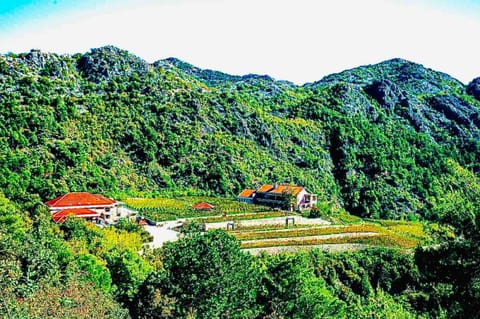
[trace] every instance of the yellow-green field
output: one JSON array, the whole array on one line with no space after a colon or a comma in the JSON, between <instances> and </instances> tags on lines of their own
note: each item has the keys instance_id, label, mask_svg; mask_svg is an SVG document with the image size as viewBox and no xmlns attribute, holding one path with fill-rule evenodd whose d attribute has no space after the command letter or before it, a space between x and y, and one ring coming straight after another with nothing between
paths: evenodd
<instances>
[{"instance_id":1,"label":"yellow-green field","mask_svg":"<svg viewBox=\"0 0 480 319\"><path fill-rule=\"evenodd\" d=\"M181 218L188 218L194 221L208 225L226 229L227 222L235 224L235 230L229 230L230 233L242 242L242 248L271 249L277 247L301 247L316 246L326 244L346 247L350 244L358 244L372 246L398 247L404 249L410 249L427 240L427 236L424 232L422 223L417 222L382 220L363 220L358 217L350 215L344 211L327 217L331 225L325 225L325 221L319 220L306 219L293 212L288 215L296 219L296 225L285 226L285 212L271 209L261 206L245 204L231 199L212 197L183 196L175 198L133 199L126 199L125 203L134 209L138 210L142 215L157 221L163 221ZM198 202L208 202L216 207L210 211L197 211L192 208Z\"/></svg>"},{"instance_id":2,"label":"yellow-green field","mask_svg":"<svg viewBox=\"0 0 480 319\"><path fill-rule=\"evenodd\" d=\"M216 197L194 196L184 196L173 198L131 198L123 200L127 205L136 210L142 215L157 221L161 221L172 220L180 218L188 218L210 216L212 217L225 215L265 213L271 209L257 205L251 205L230 199ZM194 205L201 202L206 202L216 207L211 211L197 211L193 209Z\"/></svg>"},{"instance_id":3,"label":"yellow-green field","mask_svg":"<svg viewBox=\"0 0 480 319\"><path fill-rule=\"evenodd\" d=\"M413 248L418 244L422 242L426 237L422 230L423 227L421 223L414 223L412 222L407 224L387 226L371 223L364 223L353 225L312 226L304 228L300 226L292 229L263 230L259 229L253 230L245 230L231 231L232 235L242 241L242 248L261 248L283 246L302 246L326 244L362 244L374 246L378 246L397 247L407 249ZM342 234L346 236L337 236Z\"/></svg>"}]
</instances>

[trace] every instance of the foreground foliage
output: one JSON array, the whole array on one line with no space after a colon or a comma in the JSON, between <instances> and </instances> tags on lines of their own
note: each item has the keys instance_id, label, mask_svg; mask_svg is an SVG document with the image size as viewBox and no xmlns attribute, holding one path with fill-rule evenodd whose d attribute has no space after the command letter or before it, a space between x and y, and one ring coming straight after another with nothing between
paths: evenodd
<instances>
[{"instance_id":1,"label":"foreground foliage","mask_svg":"<svg viewBox=\"0 0 480 319\"><path fill-rule=\"evenodd\" d=\"M478 188L472 184L471 193L458 196L458 201L449 203L441 213L449 227L432 224L433 234L442 237L443 243L416 249L415 254L401 250L377 247L355 252L331 253L314 250L293 254L265 255L253 256L241 250L239 240L220 230L202 233L196 228L184 233L184 238L153 252L142 246L142 234L137 228L123 221L119 229L111 228L100 229L79 220L69 219L60 227L54 224L40 211L36 216L25 212L30 218L14 219L10 210L21 216L14 204L4 197L2 206L10 209L0 211L0 218L5 221L0 227L0 315L6 318L129 318L326 318L435 318L439 317L475 318L478 303L476 253L478 205L471 207L457 224L451 221L451 213L462 203L464 196L478 196ZM476 179L469 172L458 180L466 183ZM402 226L402 222L383 221L390 227Z\"/></svg>"}]
</instances>

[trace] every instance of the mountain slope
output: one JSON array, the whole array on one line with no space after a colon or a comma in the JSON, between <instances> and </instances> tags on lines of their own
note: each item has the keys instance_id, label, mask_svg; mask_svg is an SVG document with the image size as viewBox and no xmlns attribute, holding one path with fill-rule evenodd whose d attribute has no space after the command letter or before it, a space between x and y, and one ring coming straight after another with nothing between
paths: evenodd
<instances>
[{"instance_id":1,"label":"mountain slope","mask_svg":"<svg viewBox=\"0 0 480 319\"><path fill-rule=\"evenodd\" d=\"M318 193L321 200L334 202L359 215L397 217L403 214L421 215L433 218L436 202L447 189L444 177L456 174L455 166L479 171L479 101L467 94L466 87L447 75L404 60L396 59L343 72L301 87L265 76L233 76L215 71L205 71L173 58L150 64L124 50L109 46L92 50L88 53L65 56L34 51L24 54L0 56L0 185L8 197L24 203L36 193L42 200L70 190L87 190L113 194L179 190L208 193L235 194L242 188L265 182L287 182L303 184Z\"/></svg>"}]
</instances>

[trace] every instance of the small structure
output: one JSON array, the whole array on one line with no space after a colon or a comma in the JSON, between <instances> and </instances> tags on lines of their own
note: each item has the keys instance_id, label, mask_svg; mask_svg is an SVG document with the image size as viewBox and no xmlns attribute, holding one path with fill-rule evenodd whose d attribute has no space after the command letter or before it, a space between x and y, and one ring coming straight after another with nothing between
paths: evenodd
<instances>
[{"instance_id":1,"label":"small structure","mask_svg":"<svg viewBox=\"0 0 480 319\"><path fill-rule=\"evenodd\" d=\"M317 202L317 195L312 193L302 186L283 184L278 184L264 184L256 190L246 189L241 192L237 198L240 201L256 204L264 205L276 208L295 210L300 210L311 209Z\"/></svg>"},{"instance_id":2,"label":"small structure","mask_svg":"<svg viewBox=\"0 0 480 319\"><path fill-rule=\"evenodd\" d=\"M200 202L193 206L193 209L198 210L210 210L214 209L215 206L212 205L208 203L204 202Z\"/></svg>"},{"instance_id":3,"label":"small structure","mask_svg":"<svg viewBox=\"0 0 480 319\"><path fill-rule=\"evenodd\" d=\"M256 191L253 189L245 189L237 196L237 200L241 202L246 202L244 203L252 204L255 197L255 195Z\"/></svg>"},{"instance_id":4,"label":"small structure","mask_svg":"<svg viewBox=\"0 0 480 319\"><path fill-rule=\"evenodd\" d=\"M285 226L288 227L290 222L291 222L294 227L295 225L295 221L294 217L286 217L285 222Z\"/></svg>"},{"instance_id":5,"label":"small structure","mask_svg":"<svg viewBox=\"0 0 480 319\"><path fill-rule=\"evenodd\" d=\"M144 226L148 225L148 223L145 218L141 218L137 221L138 225L143 226Z\"/></svg>"},{"instance_id":6,"label":"small structure","mask_svg":"<svg viewBox=\"0 0 480 319\"><path fill-rule=\"evenodd\" d=\"M45 205L49 207L53 221L60 223L64 221L69 216L74 216L79 218L83 218L89 221L101 224L110 224L118 222L119 219L123 217L130 217L129 211L122 209L117 201L99 194L93 194L86 192L71 192L46 202Z\"/></svg>"}]
</instances>

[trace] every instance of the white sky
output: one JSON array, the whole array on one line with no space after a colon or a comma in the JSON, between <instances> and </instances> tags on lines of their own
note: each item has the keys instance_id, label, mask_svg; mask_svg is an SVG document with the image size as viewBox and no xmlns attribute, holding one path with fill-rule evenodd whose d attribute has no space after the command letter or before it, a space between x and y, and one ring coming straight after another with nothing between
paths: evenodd
<instances>
[{"instance_id":1,"label":"white sky","mask_svg":"<svg viewBox=\"0 0 480 319\"><path fill-rule=\"evenodd\" d=\"M35 8L31 6L7 15L8 24L0 25L0 52L25 52L34 47L48 52L67 53L86 52L91 48L111 44L127 50L151 62L169 57L176 57L199 67L213 69L232 74L267 74L277 79L286 80L301 84L318 80L326 75L361 65L377 63L390 58L400 57L449 74L465 83L480 75L480 1L456 1L463 4L457 7L445 1L371 0L339 0L335 1L309 0L149 0L85 1L83 6L63 6L60 0L52 0L48 6Z\"/></svg>"}]
</instances>

